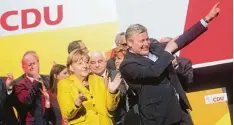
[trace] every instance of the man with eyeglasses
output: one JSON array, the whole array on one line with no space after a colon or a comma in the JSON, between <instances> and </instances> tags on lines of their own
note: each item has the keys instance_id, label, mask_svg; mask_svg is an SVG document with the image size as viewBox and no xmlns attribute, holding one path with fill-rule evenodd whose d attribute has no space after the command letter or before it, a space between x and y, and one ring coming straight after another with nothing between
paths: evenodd
<instances>
[{"instance_id":1,"label":"man with eyeglasses","mask_svg":"<svg viewBox=\"0 0 234 125\"><path fill-rule=\"evenodd\" d=\"M122 33L118 33L115 39L115 43L117 47L113 49L112 50L110 57L110 58L107 62L107 69L117 70L116 69L116 67L114 61L115 63L115 57L114 59L115 50L116 52L117 48L120 48L126 50L128 49L127 43L125 37L125 32L120 32Z\"/></svg>"}]
</instances>

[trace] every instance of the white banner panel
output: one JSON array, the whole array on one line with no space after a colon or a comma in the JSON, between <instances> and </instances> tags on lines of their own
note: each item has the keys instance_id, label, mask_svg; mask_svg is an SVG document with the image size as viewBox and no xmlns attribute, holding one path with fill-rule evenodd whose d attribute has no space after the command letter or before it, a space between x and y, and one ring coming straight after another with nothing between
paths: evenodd
<instances>
[{"instance_id":1,"label":"white banner panel","mask_svg":"<svg viewBox=\"0 0 234 125\"><path fill-rule=\"evenodd\" d=\"M62 0L50 1L46 0L34 1L22 0L18 1L12 0L8 0L0 5L0 36L14 35L19 34L41 31L50 30L61 28L76 27L82 26L90 24L95 24L107 22L117 21L116 5L114 0Z\"/></svg>"}]
</instances>

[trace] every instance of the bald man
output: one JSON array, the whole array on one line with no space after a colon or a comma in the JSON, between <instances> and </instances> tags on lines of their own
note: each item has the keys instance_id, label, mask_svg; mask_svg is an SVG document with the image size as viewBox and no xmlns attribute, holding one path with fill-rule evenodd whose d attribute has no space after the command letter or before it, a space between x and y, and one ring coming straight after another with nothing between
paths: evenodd
<instances>
[{"instance_id":1,"label":"bald man","mask_svg":"<svg viewBox=\"0 0 234 125\"><path fill-rule=\"evenodd\" d=\"M24 55L22 59L22 66L24 73L23 75L14 81L15 85L13 90L14 94L16 97L16 101L18 102L16 108L17 109L19 118L22 125L43 125L45 124L45 120L43 116L44 106L42 99L42 95L40 91L41 88L42 90L42 86L45 86L47 90L49 86L49 80L48 78L44 76L39 74L39 58L35 51L27 51Z\"/></svg>"}]
</instances>

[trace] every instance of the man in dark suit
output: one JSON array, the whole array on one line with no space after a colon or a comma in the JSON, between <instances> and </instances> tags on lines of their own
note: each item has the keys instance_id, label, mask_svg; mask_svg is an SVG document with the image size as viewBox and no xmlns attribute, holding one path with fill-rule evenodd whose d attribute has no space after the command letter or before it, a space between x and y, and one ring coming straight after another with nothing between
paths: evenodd
<instances>
[{"instance_id":1,"label":"man in dark suit","mask_svg":"<svg viewBox=\"0 0 234 125\"><path fill-rule=\"evenodd\" d=\"M177 58L173 61L175 62L174 64L172 60L172 63L174 68L176 72L180 82L184 90L187 92L189 91L189 87L192 85L194 76L193 73L192 63L191 60L190 60L186 58L180 57L175 57Z\"/></svg>"},{"instance_id":2,"label":"man in dark suit","mask_svg":"<svg viewBox=\"0 0 234 125\"><path fill-rule=\"evenodd\" d=\"M12 86L13 76L11 75L7 75L9 76L5 79L7 80L2 80L0 77L0 125L17 125L19 124L17 119L13 110L14 101L12 97Z\"/></svg>"},{"instance_id":3,"label":"man in dark suit","mask_svg":"<svg viewBox=\"0 0 234 125\"><path fill-rule=\"evenodd\" d=\"M119 48L123 48L121 49L127 50L128 48L125 37L125 33L124 32L118 33L116 36L115 40L116 48L113 48L111 53L110 58L107 62L107 67L106 65L107 69L116 70L115 61L115 57L114 59L115 51Z\"/></svg>"},{"instance_id":4,"label":"man in dark suit","mask_svg":"<svg viewBox=\"0 0 234 125\"><path fill-rule=\"evenodd\" d=\"M43 116L44 109L43 98L42 93L41 95L40 88L41 90L43 85L44 86L48 89L49 85L49 78L39 74L39 58L35 51L27 51L24 55L22 59L22 67L25 73L20 77L13 82L15 82L15 86L14 87L13 92L16 98L17 102L16 108L18 112L19 116L20 122L23 125L43 125L45 124L45 120Z\"/></svg>"},{"instance_id":5,"label":"man in dark suit","mask_svg":"<svg viewBox=\"0 0 234 125\"><path fill-rule=\"evenodd\" d=\"M172 64L174 68L175 69L180 82L184 90L187 92L189 91L189 87L192 85L193 81L193 71L192 64L191 60L190 60L186 58L176 56L176 54L174 54L175 59L172 62ZM161 38L158 42L156 39L152 39L151 37L150 42L151 43L158 43L163 47L161 48L165 48L169 41L173 39L174 38L168 37L165 37Z\"/></svg>"},{"instance_id":6,"label":"man in dark suit","mask_svg":"<svg viewBox=\"0 0 234 125\"><path fill-rule=\"evenodd\" d=\"M194 25L188 30L183 34L177 38L171 40L167 45L165 49L158 44L150 44L147 29L143 26L139 24L132 25L127 29L126 34L126 38L128 45L130 48L125 59L122 63L120 67L120 71L122 75L129 85L132 86L139 97L138 101L140 117L140 121L142 125L192 125L193 123L187 109L191 109L191 107L184 91L178 79L175 71L171 61L175 58L172 54L184 47L203 33L207 30L207 23L213 19L219 13L219 9L216 4L211 10L207 16L203 19Z\"/></svg>"}]
</instances>

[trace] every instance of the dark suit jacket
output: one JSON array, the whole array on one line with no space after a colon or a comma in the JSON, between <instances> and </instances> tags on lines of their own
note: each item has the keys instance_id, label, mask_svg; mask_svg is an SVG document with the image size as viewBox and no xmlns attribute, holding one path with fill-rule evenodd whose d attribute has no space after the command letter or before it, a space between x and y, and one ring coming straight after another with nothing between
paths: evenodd
<instances>
[{"instance_id":1,"label":"dark suit jacket","mask_svg":"<svg viewBox=\"0 0 234 125\"><path fill-rule=\"evenodd\" d=\"M176 70L178 77L181 83L183 88L185 91L189 91L189 88L193 82L193 71L192 64L191 60L190 60L186 58L180 57L176 57L177 62L178 64L178 68ZM165 48L168 43L169 42L162 42L164 43L158 43L163 47L161 48Z\"/></svg>"},{"instance_id":2,"label":"dark suit jacket","mask_svg":"<svg viewBox=\"0 0 234 125\"><path fill-rule=\"evenodd\" d=\"M14 113L13 108L14 101L12 97L12 94L8 95L7 93L7 89L5 85L5 81L4 83L0 78L0 125L17 125L19 124L17 119Z\"/></svg>"},{"instance_id":3,"label":"dark suit jacket","mask_svg":"<svg viewBox=\"0 0 234 125\"><path fill-rule=\"evenodd\" d=\"M32 83L25 75L22 75L22 76L18 78L14 81L15 83L14 90L13 88L13 93L15 96L16 102L17 100L16 108L18 112L20 120L20 123L23 125L43 125L45 124L45 120L43 116L43 111L42 98L41 93L39 89L41 88L41 84L40 82L34 80ZM48 89L49 85L49 79L46 77L42 75L41 76L41 77L46 88Z\"/></svg>"},{"instance_id":4,"label":"dark suit jacket","mask_svg":"<svg viewBox=\"0 0 234 125\"><path fill-rule=\"evenodd\" d=\"M120 101L116 109L112 114L113 114L114 123L120 123L126 125L139 125L139 123L138 118L139 120L138 114L134 111L133 107L136 103L136 98L135 94L131 88L129 86L128 90L126 89L125 80L122 78L119 88L120 92ZM111 79L112 82L116 76L119 72L114 70L108 70L109 76ZM126 94L128 97L129 109L130 109L128 113L127 111L126 104ZM126 115L128 117L126 118L130 120L127 120L125 119ZM132 119L137 119L133 121Z\"/></svg>"},{"instance_id":5,"label":"dark suit jacket","mask_svg":"<svg viewBox=\"0 0 234 125\"><path fill-rule=\"evenodd\" d=\"M178 68L176 70L178 77L181 83L183 88L185 91L189 91L189 88L193 82L193 72L192 63L189 59L180 57L176 57L178 64Z\"/></svg>"},{"instance_id":6,"label":"dark suit jacket","mask_svg":"<svg viewBox=\"0 0 234 125\"><path fill-rule=\"evenodd\" d=\"M181 111L181 104L186 109L191 107L184 91L178 79L175 71L171 63L174 58L171 54L165 51L160 45L161 44L151 44L150 48L150 52L158 57L158 60L154 62L149 59L137 54L132 53L128 51L126 58L122 63L120 67L120 71L125 80L134 88L137 93L139 97L138 102L141 121L141 124L148 125L167 125L173 123L179 122L182 116ZM206 31L206 28L199 22L194 25L177 39L177 43L180 49L192 41L204 32ZM177 97L174 92L178 93L181 101L179 102Z\"/></svg>"},{"instance_id":7,"label":"dark suit jacket","mask_svg":"<svg viewBox=\"0 0 234 125\"><path fill-rule=\"evenodd\" d=\"M111 58L107 61L107 66L105 67L109 70L116 70L115 62L115 58L113 58L115 57Z\"/></svg>"},{"instance_id":8,"label":"dark suit jacket","mask_svg":"<svg viewBox=\"0 0 234 125\"><path fill-rule=\"evenodd\" d=\"M57 99L57 95L53 93L49 90L48 93L50 97L50 103L51 107L50 108L46 108L44 113L44 117L46 120L46 124L49 125L50 125L49 122L53 123L51 124L54 125L61 125L62 123L62 117L59 105Z\"/></svg>"}]
</instances>

